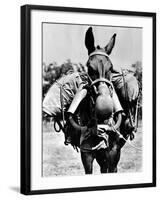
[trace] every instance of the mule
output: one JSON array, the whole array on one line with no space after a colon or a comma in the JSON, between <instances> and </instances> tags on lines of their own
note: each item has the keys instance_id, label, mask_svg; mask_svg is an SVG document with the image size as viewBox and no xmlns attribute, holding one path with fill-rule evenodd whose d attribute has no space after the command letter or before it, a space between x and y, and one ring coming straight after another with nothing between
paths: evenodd
<instances>
[{"instance_id":1,"label":"mule","mask_svg":"<svg viewBox=\"0 0 160 200\"><path fill-rule=\"evenodd\" d=\"M91 26L86 32L85 41L85 45L88 51L88 55L89 57L87 62L89 83L84 86L81 90L77 92L68 110L69 117L68 118L70 123L78 133L71 137L78 137L81 154L81 158L86 174L91 174L93 171L93 162L95 158L100 166L101 173L117 172L117 165L119 161L121 152L121 148L124 144L119 136L116 131L120 128L122 120L122 109L115 91L111 81L111 73L113 69L113 65L111 61L109 56L111 53L115 44L116 34L112 36L108 44L103 48L99 46L95 47L94 42L94 38ZM75 120L75 115L79 116L78 117L78 121Z\"/></svg>"}]
</instances>

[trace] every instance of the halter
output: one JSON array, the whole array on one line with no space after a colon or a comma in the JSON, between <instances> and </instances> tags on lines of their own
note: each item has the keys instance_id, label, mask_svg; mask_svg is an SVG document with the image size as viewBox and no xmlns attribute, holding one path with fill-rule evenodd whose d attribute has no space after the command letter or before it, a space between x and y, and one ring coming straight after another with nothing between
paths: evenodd
<instances>
[{"instance_id":1,"label":"halter","mask_svg":"<svg viewBox=\"0 0 160 200\"><path fill-rule=\"evenodd\" d=\"M112 82L104 78L100 78L95 80L91 83L91 87L92 86L99 82L104 82L108 85L111 86L112 90L113 89L113 85Z\"/></svg>"},{"instance_id":2,"label":"halter","mask_svg":"<svg viewBox=\"0 0 160 200\"><path fill-rule=\"evenodd\" d=\"M94 55L102 55L107 57L108 59L109 57L109 56L106 52L100 51L96 51L92 52L90 55L89 53L89 58Z\"/></svg>"},{"instance_id":3,"label":"halter","mask_svg":"<svg viewBox=\"0 0 160 200\"><path fill-rule=\"evenodd\" d=\"M109 86L110 86L112 91L113 91L113 87L114 89L112 82L108 80L105 78L100 78L93 81L92 80L88 74L89 80L90 78L91 83L90 87L94 87L96 83L100 82L104 82ZM106 57L109 58L109 56L105 51L101 51L97 50L98 51L95 51L89 54L89 58L95 55L101 55ZM112 93L110 90L111 95L112 97Z\"/></svg>"}]
</instances>

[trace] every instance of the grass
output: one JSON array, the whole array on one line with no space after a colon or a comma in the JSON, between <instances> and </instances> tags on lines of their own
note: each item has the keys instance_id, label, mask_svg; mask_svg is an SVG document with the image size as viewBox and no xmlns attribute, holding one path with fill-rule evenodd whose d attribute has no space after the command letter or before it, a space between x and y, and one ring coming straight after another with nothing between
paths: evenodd
<instances>
[{"instance_id":1,"label":"grass","mask_svg":"<svg viewBox=\"0 0 160 200\"><path fill-rule=\"evenodd\" d=\"M68 175L66 176L79 175L84 175L84 170L81 162L80 153L78 153L73 149L71 145L67 146L64 145L64 136L62 132L58 133L54 131L53 125L52 121L51 123L44 123L43 126L43 176L47 177L52 176L61 176ZM122 148L120 161L118 165L118 172L124 173L125 172L138 172L142 171L142 151L135 149L128 144L126 143L124 147ZM135 136L135 138L132 142L133 145L139 148L142 148L142 126L140 121L138 130ZM99 174L99 165L98 165L95 160L94 165L94 174Z\"/></svg>"}]
</instances>

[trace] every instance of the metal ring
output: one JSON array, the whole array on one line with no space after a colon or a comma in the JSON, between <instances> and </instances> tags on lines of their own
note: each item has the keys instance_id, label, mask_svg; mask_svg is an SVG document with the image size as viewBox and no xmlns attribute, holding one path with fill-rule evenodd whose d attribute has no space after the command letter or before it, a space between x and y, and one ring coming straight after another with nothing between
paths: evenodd
<instances>
[{"instance_id":1,"label":"metal ring","mask_svg":"<svg viewBox=\"0 0 160 200\"><path fill-rule=\"evenodd\" d=\"M61 130L61 128L57 121L54 121L54 128L56 132L60 132ZM59 129L57 129L56 124L59 126Z\"/></svg>"},{"instance_id":2,"label":"metal ring","mask_svg":"<svg viewBox=\"0 0 160 200\"><path fill-rule=\"evenodd\" d=\"M100 82L104 82L108 84L108 85L112 87L113 90L113 84L111 83L112 82L104 78L98 78L100 79L96 79L96 80L92 82L91 86L94 86L96 83Z\"/></svg>"}]
</instances>

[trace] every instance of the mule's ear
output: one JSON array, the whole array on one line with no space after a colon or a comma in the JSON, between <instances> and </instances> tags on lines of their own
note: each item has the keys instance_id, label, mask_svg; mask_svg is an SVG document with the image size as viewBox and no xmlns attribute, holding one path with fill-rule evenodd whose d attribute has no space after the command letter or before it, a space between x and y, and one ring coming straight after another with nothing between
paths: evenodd
<instances>
[{"instance_id":1,"label":"mule's ear","mask_svg":"<svg viewBox=\"0 0 160 200\"><path fill-rule=\"evenodd\" d=\"M91 28L90 26L86 33L85 38L85 43L86 47L88 50L88 54L92 53L95 49L94 42L94 38L92 30L92 26Z\"/></svg>"},{"instance_id":2,"label":"mule's ear","mask_svg":"<svg viewBox=\"0 0 160 200\"><path fill-rule=\"evenodd\" d=\"M115 42L116 34L114 34L107 45L106 44L105 50L108 55L110 55L110 53L111 53L113 48L115 44Z\"/></svg>"}]
</instances>

